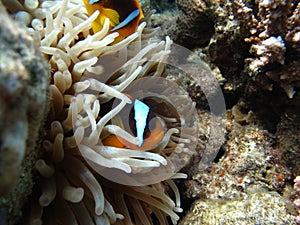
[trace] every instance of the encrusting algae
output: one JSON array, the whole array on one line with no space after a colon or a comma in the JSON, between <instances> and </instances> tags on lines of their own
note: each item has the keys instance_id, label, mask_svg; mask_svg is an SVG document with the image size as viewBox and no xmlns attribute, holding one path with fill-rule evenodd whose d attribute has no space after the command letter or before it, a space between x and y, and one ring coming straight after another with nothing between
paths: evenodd
<instances>
[{"instance_id":1,"label":"encrusting algae","mask_svg":"<svg viewBox=\"0 0 300 225\"><path fill-rule=\"evenodd\" d=\"M8 11L14 14L16 20L23 24L30 33L40 39L40 51L44 53L49 62L51 75L50 79L51 107L48 117L48 130L43 145L42 156L36 163L36 168L41 176L37 190L32 196L30 212L25 216L28 224L102 224L157 224L168 224L169 218L175 225L180 218L175 212L181 212L179 192L172 178L186 178L185 174L177 173L176 165L185 165L191 156L189 145L194 145L197 140L196 135L195 121L191 122L193 103L189 104L186 100L187 96L182 94L164 78L164 68L172 42L168 37L165 41L158 41L152 38L157 31L145 28L147 22L141 22L135 31L120 39L118 32L111 32L112 27L109 18L104 19L103 27L99 31L94 33L93 24L99 16L99 10L89 15L82 0L45 1L25 0L23 4L15 0L6 5ZM134 121L131 108L135 99L143 101L150 109L143 145L136 136ZM176 109L170 102L178 103ZM174 199L169 197L170 192Z\"/></svg>"}]
</instances>

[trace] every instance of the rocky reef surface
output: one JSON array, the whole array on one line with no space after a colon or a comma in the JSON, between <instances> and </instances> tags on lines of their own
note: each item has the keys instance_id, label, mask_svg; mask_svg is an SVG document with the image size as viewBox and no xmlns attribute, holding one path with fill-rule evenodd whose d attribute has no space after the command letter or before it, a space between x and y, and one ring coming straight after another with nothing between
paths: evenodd
<instances>
[{"instance_id":1,"label":"rocky reef surface","mask_svg":"<svg viewBox=\"0 0 300 225\"><path fill-rule=\"evenodd\" d=\"M180 10L173 26L168 26L164 32L169 35L177 43L192 49L200 47L206 47L205 50L210 62L218 66L223 76L228 80L224 90L236 90L245 86L243 77L252 78L248 80L256 83L254 84L265 90L274 91L279 86L284 89L289 98L293 98L299 86L299 68L297 65L299 62L299 11L299 1L293 1L211 1L190 0L186 1L176 1Z\"/></svg>"},{"instance_id":2,"label":"rocky reef surface","mask_svg":"<svg viewBox=\"0 0 300 225\"><path fill-rule=\"evenodd\" d=\"M169 8L159 23L159 15L152 23L161 25L163 35L168 35L177 43L190 49L208 63L218 79L224 94L227 109L226 116L226 139L213 163L204 170L199 168L199 163L196 159L188 169L189 180L183 182L184 202L186 206L186 214L180 224L296 224L297 209L293 202L298 196L293 187L295 177L299 174L300 134L299 68L298 64L300 59L299 48L300 44L299 33L299 15L300 1L211 1L191 0L183 1L177 0L178 10L165 21L164 17L170 12ZM191 77L186 84L191 96L197 104L201 115L206 112L205 96L200 89L205 85L205 80L197 81ZM205 147L205 141L209 135L208 131L204 136L201 143Z\"/></svg>"},{"instance_id":3,"label":"rocky reef surface","mask_svg":"<svg viewBox=\"0 0 300 225\"><path fill-rule=\"evenodd\" d=\"M0 134L0 178L1 182L0 189L0 224L5 224L6 219L14 223L19 216L22 207L27 200L27 197L31 192L34 183L32 171L39 152L40 138L43 134L42 127L47 113L48 105L48 87L49 67L36 45L36 41L13 21L6 12L2 4L0 2L0 37L1 41L0 46L0 125L1 129Z\"/></svg>"},{"instance_id":4,"label":"rocky reef surface","mask_svg":"<svg viewBox=\"0 0 300 225\"><path fill-rule=\"evenodd\" d=\"M299 154L299 118L297 118L292 115L283 117L278 124L275 133L269 132L261 123L253 111L245 113L244 103L240 102L227 112L227 120L226 124L227 134L227 140L221 148L218 156L214 161L211 166L204 170L199 170L197 162L189 169L190 175L190 180L185 181L182 188L185 192L184 196L187 206L194 202L189 212L181 222L181 224L218 224L223 221L226 224L295 224L295 218L297 211L293 201L295 197L295 192L292 187L294 175L299 173L299 167L297 158Z\"/></svg>"}]
</instances>

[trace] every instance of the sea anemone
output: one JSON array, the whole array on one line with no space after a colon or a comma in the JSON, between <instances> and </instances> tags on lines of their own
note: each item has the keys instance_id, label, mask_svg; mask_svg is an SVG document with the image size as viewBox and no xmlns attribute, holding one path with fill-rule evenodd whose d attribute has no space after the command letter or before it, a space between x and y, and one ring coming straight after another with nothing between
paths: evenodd
<instances>
[{"instance_id":1,"label":"sea anemone","mask_svg":"<svg viewBox=\"0 0 300 225\"><path fill-rule=\"evenodd\" d=\"M197 139L197 119L194 114L194 103L188 100L188 95L174 83L164 78L164 69L172 41L168 38L164 41L159 41L153 38L157 30L145 28L148 17L138 25L137 31L118 43L113 43L118 33L109 33L109 19L106 20L101 31L94 33L91 28L93 22L98 15L98 11L89 16L81 0L44 1L32 0L25 0L23 4L17 1L4 1L9 11L15 15L15 19L24 25L29 32L40 40L40 49L49 61L51 77L50 75L51 108L48 117L48 130L43 142L41 158L36 162L36 168L41 176L38 182L38 189L33 197L28 224L154 224L154 220L161 224L168 224L168 216L174 225L180 217L175 212L181 212L179 191L172 179L187 177L177 171L189 161ZM137 99L149 106L150 110L144 137L144 143L140 146L135 130L134 119L132 115L132 102Z\"/></svg>"}]
</instances>

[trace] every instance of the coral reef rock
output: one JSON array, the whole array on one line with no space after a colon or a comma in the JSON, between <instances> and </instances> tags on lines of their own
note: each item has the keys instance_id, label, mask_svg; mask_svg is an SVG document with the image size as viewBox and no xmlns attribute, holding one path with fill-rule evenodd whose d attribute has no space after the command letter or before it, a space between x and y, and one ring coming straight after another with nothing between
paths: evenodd
<instances>
[{"instance_id":1,"label":"coral reef rock","mask_svg":"<svg viewBox=\"0 0 300 225\"><path fill-rule=\"evenodd\" d=\"M299 133L300 127L300 115L293 112L287 112L283 114L276 128L276 141L277 157L282 163L286 165L286 166L291 168L294 176L300 174L300 163L299 159L300 149L300 131Z\"/></svg>"},{"instance_id":2,"label":"coral reef rock","mask_svg":"<svg viewBox=\"0 0 300 225\"><path fill-rule=\"evenodd\" d=\"M300 84L299 67L300 30L299 25L300 3L297 1L267 1L263 0L257 1L209 1L194 0L182 1L177 1L178 7L181 11L178 16L174 24L169 26L165 33L171 36L175 43L191 48L205 47L210 59L208 60L218 66L223 76L228 80L224 88L226 90L236 90L244 85L246 80L252 80L261 88L271 91L279 86L283 89L289 98L293 98Z\"/></svg>"},{"instance_id":3,"label":"coral reef rock","mask_svg":"<svg viewBox=\"0 0 300 225\"><path fill-rule=\"evenodd\" d=\"M295 224L295 216L291 216L290 213L295 211L295 207L294 207L276 192L257 191L249 195L245 198L227 201L217 200L200 200L195 203L191 210L179 224L180 225L187 225L191 224L196 225L205 225L218 224L235 225L258 224L264 225L275 224Z\"/></svg>"},{"instance_id":4,"label":"coral reef rock","mask_svg":"<svg viewBox=\"0 0 300 225\"><path fill-rule=\"evenodd\" d=\"M15 218L31 190L33 184L32 179L31 170L34 166L34 162L38 154L37 147L39 146L40 130L43 124L47 107L47 97L49 70L48 64L36 46L36 41L23 29L18 26L8 15L1 4L0 5L0 95L0 125L1 129L0 134L0 178L1 182L0 187L0 194L1 200L0 207L3 214L10 212L8 217Z\"/></svg>"},{"instance_id":5,"label":"coral reef rock","mask_svg":"<svg viewBox=\"0 0 300 225\"><path fill-rule=\"evenodd\" d=\"M296 161L299 147L298 138L298 125L291 126L290 123L297 123L295 117L283 118L277 129L276 136L263 128L256 114L250 110L246 111L245 103L240 102L227 112L227 118L226 127L228 132L227 136L227 140L212 164L204 170L199 167L199 163L195 161L193 165L189 168L189 174L192 179L185 180L183 188L185 192L183 199L183 205L190 204L193 199L197 199L197 201L181 224L197 224L196 220L201 224L270 224L274 223L279 224L295 224L297 211L292 202L293 186L292 188L293 171L297 172L299 167ZM293 136L285 131L290 127L293 128L290 132L296 133ZM266 214L256 214L255 210L264 211ZM283 214L278 213L286 206L287 210L282 211ZM243 218L244 223L238 221ZM290 138L285 138L286 134Z\"/></svg>"},{"instance_id":6,"label":"coral reef rock","mask_svg":"<svg viewBox=\"0 0 300 225\"><path fill-rule=\"evenodd\" d=\"M168 10L174 8L176 8L176 5L175 0L150 0L150 4L151 8L157 10L159 12L163 12L161 11Z\"/></svg>"},{"instance_id":7,"label":"coral reef rock","mask_svg":"<svg viewBox=\"0 0 300 225\"><path fill-rule=\"evenodd\" d=\"M294 188L299 194L300 190L300 176L297 176L294 180L295 184L294 183ZM297 209L299 209L300 208L300 198L298 198L294 200L295 205L299 208ZM298 223L300 223L300 210L299 210L298 211L297 222Z\"/></svg>"},{"instance_id":8,"label":"coral reef rock","mask_svg":"<svg viewBox=\"0 0 300 225\"><path fill-rule=\"evenodd\" d=\"M246 58L246 72L253 76L263 73L278 83L285 91L289 98L293 98L295 92L295 88L299 88L300 84L299 66L298 65L300 49L300 30L299 25L300 7L300 3L296 1L266 1L262 0L252 6L246 3L238 2L233 3L234 13L240 27L245 36L245 42L251 44L250 51L252 57Z\"/></svg>"},{"instance_id":9,"label":"coral reef rock","mask_svg":"<svg viewBox=\"0 0 300 225\"><path fill-rule=\"evenodd\" d=\"M171 26L165 31L171 38L175 43L179 44L191 49L196 47L203 46L208 44L211 37L214 32L214 24L212 20L207 16L205 10L208 6L204 1L194 0L178 0L177 3L178 7L181 11L176 19L176 22L171 24Z\"/></svg>"}]
</instances>

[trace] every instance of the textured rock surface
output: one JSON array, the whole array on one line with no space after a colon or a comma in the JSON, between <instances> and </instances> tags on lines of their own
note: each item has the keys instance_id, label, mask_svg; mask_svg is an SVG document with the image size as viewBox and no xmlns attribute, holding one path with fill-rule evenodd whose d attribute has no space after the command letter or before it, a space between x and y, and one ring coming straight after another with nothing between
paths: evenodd
<instances>
[{"instance_id":1,"label":"textured rock surface","mask_svg":"<svg viewBox=\"0 0 300 225\"><path fill-rule=\"evenodd\" d=\"M299 158L300 152L300 131L299 133L300 127L300 115L292 112L288 112L283 115L279 122L277 126L276 133L276 141L277 143L276 148L282 150L276 152L280 153L276 156L280 159L285 163L286 167L288 167L292 170L294 177L300 174L300 162Z\"/></svg>"},{"instance_id":2,"label":"textured rock surface","mask_svg":"<svg viewBox=\"0 0 300 225\"><path fill-rule=\"evenodd\" d=\"M292 203L294 199L293 180L299 173L299 151L300 147L299 128L300 97L299 92L299 42L299 1L228 1L206 1L194 0L192 1L177 1L181 10L174 26L170 26L166 33L174 39L175 43L194 48L194 52L210 65L217 75L225 96L226 105L229 110L227 114L227 141L222 147L213 164L205 170L198 171L197 162L187 170L192 179L185 181L182 188L185 192L183 199L187 210L195 199L199 199L181 224L210 224L240 224L296 224L296 217L297 213ZM234 213L230 215L230 209L239 205L244 208L257 197L255 193L259 193L263 199L274 207L258 201L254 204L267 215L255 215L254 211L238 215ZM187 87L193 99L197 102L201 109L205 109L205 97L201 93L200 88L205 82L198 83L188 78ZM203 21L212 21L214 30L212 34L206 39L201 38L206 26L191 30L201 23L192 12L198 10L198 15L206 16ZM290 210L279 212L281 206L285 206ZM203 207L195 211L196 205ZM190 35L187 39L182 33ZM238 220L243 217L244 223ZM275 201L280 206L276 208ZM188 32L183 31L188 28Z\"/></svg>"},{"instance_id":3,"label":"textured rock surface","mask_svg":"<svg viewBox=\"0 0 300 225\"><path fill-rule=\"evenodd\" d=\"M213 22L206 14L205 10L208 6L204 1L194 0L177 0L178 7L181 11L178 16L175 23L172 23L170 27L168 28L166 32L177 44L182 45L188 48L193 48L199 46L203 46L209 43L210 38L214 32L214 26Z\"/></svg>"},{"instance_id":4,"label":"textured rock surface","mask_svg":"<svg viewBox=\"0 0 300 225\"><path fill-rule=\"evenodd\" d=\"M168 35L178 44L182 45L189 48L206 47L205 51L209 57L208 62L213 63L218 66L222 74L227 80L223 90L230 92L240 90L247 85L247 81L252 82L261 89L271 91L280 86L289 98L293 98L300 84L299 69L299 58L300 34L299 23L300 3L297 1L263 1L209 1L194 0L182 1L177 1L178 6L181 10L174 24L169 26L165 32Z\"/></svg>"},{"instance_id":5,"label":"textured rock surface","mask_svg":"<svg viewBox=\"0 0 300 225\"><path fill-rule=\"evenodd\" d=\"M150 5L152 9L156 9L159 12L166 10L168 10L172 8L176 8L176 5L175 0L150 0Z\"/></svg>"},{"instance_id":6,"label":"textured rock surface","mask_svg":"<svg viewBox=\"0 0 300 225\"><path fill-rule=\"evenodd\" d=\"M299 142L298 138L299 130L299 124L295 116L284 117L278 125L276 133L272 134L262 127L256 114L250 110L246 110L245 103L240 102L239 104L234 106L227 114L227 140L220 151L214 162L211 166L204 170L199 170L197 162L189 170L191 179L184 182L183 190L185 190L184 199L188 207L193 199L198 199L187 215L180 224L198 224L242 224L295 224L297 212L292 202L293 198L293 182L294 172L299 171L299 166L296 159L298 154ZM265 214L256 214L255 208L264 212ZM288 132L289 127L293 128ZM286 206L287 210L282 211ZM237 210L243 208L246 210ZM242 218L242 222L238 220ZM292 127L290 123L294 124Z\"/></svg>"},{"instance_id":7,"label":"textured rock surface","mask_svg":"<svg viewBox=\"0 0 300 225\"><path fill-rule=\"evenodd\" d=\"M297 1L277 1L264 1L262 0L254 5L252 5L245 3L233 3L233 11L240 27L245 36L245 42L252 44L250 48L251 57L246 58L246 62L245 71L253 76L264 74L279 84L285 91L289 98L293 98L296 89L300 84L299 69L297 61L299 61L300 35L299 23L300 9L300 3Z\"/></svg>"},{"instance_id":8,"label":"textured rock surface","mask_svg":"<svg viewBox=\"0 0 300 225\"><path fill-rule=\"evenodd\" d=\"M15 219L19 216L20 210L28 194L30 194L33 183L31 173L38 151L39 144L38 139L46 110L48 82L48 66L35 45L34 39L12 21L4 10L2 5L0 5L0 106L0 125L1 129L0 134L0 178L1 182L0 189L0 201L1 215L1 220L6 217L9 221L8 224L13 224Z\"/></svg>"},{"instance_id":9,"label":"textured rock surface","mask_svg":"<svg viewBox=\"0 0 300 225\"><path fill-rule=\"evenodd\" d=\"M291 212L295 212L295 207L294 207L276 192L267 192L262 190L258 191L248 195L247 197L235 200L228 201L204 200L197 201L189 214L178 224L183 225L209 225L216 224L237 225L258 224L262 225L279 224L295 224L295 217L290 215Z\"/></svg>"}]
</instances>

